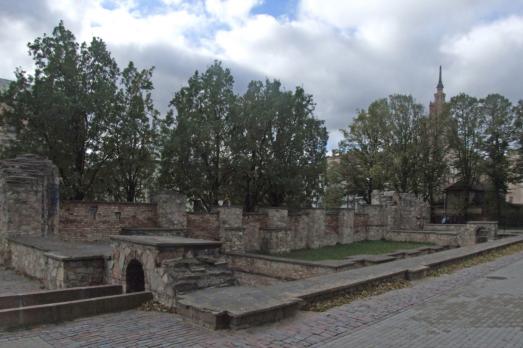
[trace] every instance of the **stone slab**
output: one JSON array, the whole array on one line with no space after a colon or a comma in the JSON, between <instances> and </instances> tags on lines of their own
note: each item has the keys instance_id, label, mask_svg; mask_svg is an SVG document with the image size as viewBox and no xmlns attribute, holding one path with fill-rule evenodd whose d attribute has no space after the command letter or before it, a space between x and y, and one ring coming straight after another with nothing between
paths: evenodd
<instances>
[{"instance_id":1,"label":"stone slab","mask_svg":"<svg viewBox=\"0 0 523 348\"><path fill-rule=\"evenodd\" d=\"M157 236L139 235L141 236L133 235L115 235L111 236L111 240L121 241L125 242L138 244L147 246L151 246L159 248L178 247L202 247L217 248L221 246L221 242L208 240L195 239L175 236L171 237Z\"/></svg>"},{"instance_id":2,"label":"stone slab","mask_svg":"<svg viewBox=\"0 0 523 348\"><path fill-rule=\"evenodd\" d=\"M74 288L55 290L28 292L11 295L0 296L0 310L5 309L39 305L77 300L90 298L108 296L122 294L122 287L118 285L103 285L99 286L95 286Z\"/></svg>"},{"instance_id":3,"label":"stone slab","mask_svg":"<svg viewBox=\"0 0 523 348\"><path fill-rule=\"evenodd\" d=\"M213 329L241 328L254 325L258 325L278 320L282 313L286 308L288 312L292 312L298 309L302 302L300 299L282 296L274 292L251 287L229 287L220 289L210 288L183 295L177 301L177 305L176 312L197 322Z\"/></svg>"},{"instance_id":4,"label":"stone slab","mask_svg":"<svg viewBox=\"0 0 523 348\"><path fill-rule=\"evenodd\" d=\"M16 237L9 237L9 242L19 244L37 249L46 252L49 257L63 260L101 258L110 258L112 254L112 249L109 243L89 243L69 242L52 238L23 236L18 236Z\"/></svg>"}]
</instances>

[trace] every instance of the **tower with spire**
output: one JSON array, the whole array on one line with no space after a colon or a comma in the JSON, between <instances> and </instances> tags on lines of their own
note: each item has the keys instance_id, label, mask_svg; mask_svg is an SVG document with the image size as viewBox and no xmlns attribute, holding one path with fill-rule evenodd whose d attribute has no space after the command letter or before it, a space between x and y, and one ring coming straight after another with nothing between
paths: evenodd
<instances>
[{"instance_id":1,"label":"tower with spire","mask_svg":"<svg viewBox=\"0 0 523 348\"><path fill-rule=\"evenodd\" d=\"M429 116L434 117L438 116L439 115L443 112L445 103L445 94L443 91L444 87L442 81L442 68L440 64L439 71L439 79L438 83L436 87L436 92L434 95L434 101L430 102L429 107Z\"/></svg>"}]
</instances>

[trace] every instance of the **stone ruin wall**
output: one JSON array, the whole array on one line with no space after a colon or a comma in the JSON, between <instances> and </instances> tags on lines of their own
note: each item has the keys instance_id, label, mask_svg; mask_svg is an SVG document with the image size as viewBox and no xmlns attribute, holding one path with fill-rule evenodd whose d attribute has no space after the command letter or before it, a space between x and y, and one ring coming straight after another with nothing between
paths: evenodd
<instances>
[{"instance_id":1,"label":"stone ruin wall","mask_svg":"<svg viewBox=\"0 0 523 348\"><path fill-rule=\"evenodd\" d=\"M380 204L359 206L357 210L347 209L326 210L322 209L306 209L298 211L289 211L285 208L263 208L257 213L244 213L240 207L217 207L213 213L186 213L183 195L172 192L162 192L154 204L109 203L83 202L64 202L61 212L59 237L68 240L93 241L108 240L110 235L119 234L122 227L147 227L182 228L185 232L185 236L198 239L219 240L224 243L223 249L227 251L243 252L247 251L280 252L308 248L317 248L330 245L351 243L355 241L384 239L387 230L399 228L403 223L406 227L419 223L420 206L425 206L409 195L394 195L381 199Z\"/></svg>"},{"instance_id":2,"label":"stone ruin wall","mask_svg":"<svg viewBox=\"0 0 523 348\"><path fill-rule=\"evenodd\" d=\"M151 204L92 202L63 202L60 208L58 188L59 181L57 168L49 161L33 155L24 155L11 160L0 161L0 258L7 258L8 249L6 239L10 235L52 236L71 241L108 241L110 235L120 234L122 227L151 228L158 227L182 230L187 237L222 241L224 251L242 252L249 251L282 252L306 248L317 248L330 245L351 243L355 241L382 239L388 229L401 228L408 229L424 220L424 205L411 195L403 194L383 194L374 196L375 204L360 206L357 210L341 209L329 211L322 209L307 209L289 212L286 208L264 208L256 213L245 213L238 207L222 207L209 214L187 213L184 195L167 191L154 194Z\"/></svg>"},{"instance_id":3,"label":"stone ruin wall","mask_svg":"<svg viewBox=\"0 0 523 348\"><path fill-rule=\"evenodd\" d=\"M65 201L61 204L58 235L62 240L75 241L94 241L109 240L109 235L116 235L120 234L121 229L125 227L145 228L158 227L157 204L128 203L94 202L73 201Z\"/></svg>"},{"instance_id":4,"label":"stone ruin wall","mask_svg":"<svg viewBox=\"0 0 523 348\"><path fill-rule=\"evenodd\" d=\"M7 240L8 236L52 236L56 234L58 229L59 207L59 179L57 167L50 161L34 155L21 155L13 159L0 161L0 263L6 263L9 258L9 250Z\"/></svg>"}]
</instances>

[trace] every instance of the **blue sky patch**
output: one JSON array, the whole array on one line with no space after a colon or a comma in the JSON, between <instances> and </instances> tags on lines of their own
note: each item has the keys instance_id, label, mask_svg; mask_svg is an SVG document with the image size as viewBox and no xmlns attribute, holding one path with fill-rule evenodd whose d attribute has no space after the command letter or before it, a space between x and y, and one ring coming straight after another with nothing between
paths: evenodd
<instances>
[{"instance_id":1,"label":"blue sky patch","mask_svg":"<svg viewBox=\"0 0 523 348\"><path fill-rule=\"evenodd\" d=\"M264 0L263 3L253 8L252 13L255 14L265 14L270 15L277 18L282 17L287 17L290 19L294 19L296 14L298 0Z\"/></svg>"}]
</instances>

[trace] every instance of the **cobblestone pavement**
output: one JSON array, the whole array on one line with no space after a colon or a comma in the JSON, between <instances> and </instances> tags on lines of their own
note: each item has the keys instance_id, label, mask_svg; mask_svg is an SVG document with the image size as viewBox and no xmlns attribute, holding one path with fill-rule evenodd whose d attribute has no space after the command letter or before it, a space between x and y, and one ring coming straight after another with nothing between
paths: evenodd
<instances>
[{"instance_id":1,"label":"cobblestone pavement","mask_svg":"<svg viewBox=\"0 0 523 348\"><path fill-rule=\"evenodd\" d=\"M29 279L23 276L18 274L12 270L6 269L0 266L0 295L6 295L14 293L26 292L33 291L37 291L42 288L42 284L38 281Z\"/></svg>"},{"instance_id":2,"label":"cobblestone pavement","mask_svg":"<svg viewBox=\"0 0 523 348\"><path fill-rule=\"evenodd\" d=\"M0 332L0 347L25 346L22 342L41 342L53 347L311 347L322 347L330 343L335 347L395 347L399 346L426 347L431 343L435 347L503 347L523 347L523 271L523 252L436 278L428 278L415 282L414 286L355 302L320 313L300 312L297 316L276 324L240 331L210 331L184 321L177 315L136 310L87 318L57 325L50 325L12 332ZM509 292L506 288L515 289Z\"/></svg>"}]
</instances>

